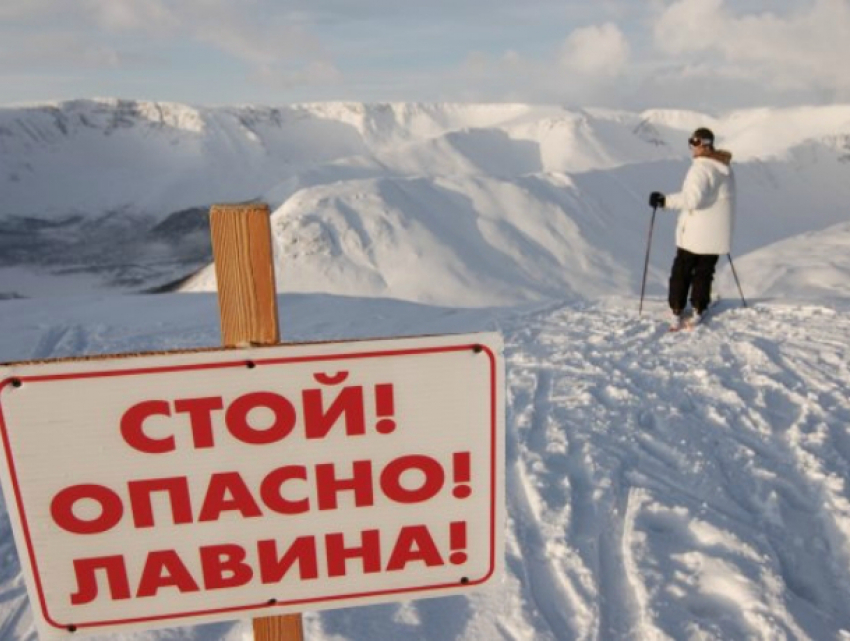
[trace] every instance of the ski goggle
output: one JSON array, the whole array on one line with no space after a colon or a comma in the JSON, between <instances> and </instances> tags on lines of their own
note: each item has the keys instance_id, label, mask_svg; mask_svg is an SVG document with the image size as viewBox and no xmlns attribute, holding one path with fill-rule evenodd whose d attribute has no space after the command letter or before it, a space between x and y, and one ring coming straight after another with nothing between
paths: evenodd
<instances>
[{"instance_id":1,"label":"ski goggle","mask_svg":"<svg viewBox=\"0 0 850 641\"><path fill-rule=\"evenodd\" d=\"M714 142L708 138L692 137L688 139L688 144L689 148L693 148L701 146L711 146Z\"/></svg>"}]
</instances>

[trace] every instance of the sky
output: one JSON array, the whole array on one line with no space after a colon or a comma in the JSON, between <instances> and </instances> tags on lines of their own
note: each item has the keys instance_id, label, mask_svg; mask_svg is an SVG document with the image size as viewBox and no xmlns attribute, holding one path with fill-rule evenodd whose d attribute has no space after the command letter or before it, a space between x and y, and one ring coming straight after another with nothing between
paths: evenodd
<instances>
[{"instance_id":1,"label":"sky","mask_svg":"<svg viewBox=\"0 0 850 641\"><path fill-rule=\"evenodd\" d=\"M198 105L267 104L336 100L367 102L523 102L632 109L675 108L709 110L847 102L850 97L850 0L537 0L236 0L0 0L0 105L79 98L106 97L180 102Z\"/></svg>"}]
</instances>

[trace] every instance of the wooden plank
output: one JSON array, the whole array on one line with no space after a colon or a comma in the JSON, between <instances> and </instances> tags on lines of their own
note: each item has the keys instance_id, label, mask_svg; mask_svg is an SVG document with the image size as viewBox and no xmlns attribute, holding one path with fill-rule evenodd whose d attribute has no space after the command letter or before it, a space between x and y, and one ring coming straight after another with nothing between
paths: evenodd
<instances>
[{"instance_id":1,"label":"wooden plank","mask_svg":"<svg viewBox=\"0 0 850 641\"><path fill-rule=\"evenodd\" d=\"M211 207L210 220L212 241L218 287L222 342L223 346L273 345L279 342L278 315L271 236L269 207L263 202L237 205L219 204ZM303 641L303 627L301 614L257 618L253 620L254 641Z\"/></svg>"},{"instance_id":2,"label":"wooden plank","mask_svg":"<svg viewBox=\"0 0 850 641\"><path fill-rule=\"evenodd\" d=\"M255 641L303 641L304 638L303 633L302 618L300 614L258 618L253 620L253 628Z\"/></svg>"},{"instance_id":3,"label":"wooden plank","mask_svg":"<svg viewBox=\"0 0 850 641\"><path fill-rule=\"evenodd\" d=\"M269 206L262 202L242 205L215 205L211 208L210 221L213 250L217 280L223 346L274 345L279 342L278 316L271 239Z\"/></svg>"}]
</instances>

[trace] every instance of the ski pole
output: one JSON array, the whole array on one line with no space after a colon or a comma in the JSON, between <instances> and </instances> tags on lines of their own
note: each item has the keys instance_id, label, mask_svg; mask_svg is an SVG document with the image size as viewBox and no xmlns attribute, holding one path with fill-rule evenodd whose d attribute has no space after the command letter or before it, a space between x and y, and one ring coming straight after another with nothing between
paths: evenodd
<instances>
[{"instance_id":1,"label":"ski pole","mask_svg":"<svg viewBox=\"0 0 850 641\"><path fill-rule=\"evenodd\" d=\"M743 305L746 309L748 306L745 298L743 292L739 279L732 260L731 253L727 254L727 255L733 275L739 291Z\"/></svg>"},{"instance_id":2,"label":"ski pole","mask_svg":"<svg viewBox=\"0 0 850 641\"><path fill-rule=\"evenodd\" d=\"M643 273L641 291L639 310L639 316L642 312L642 309L644 297L650 253L655 217L656 217L657 206L653 207L653 208L649 230L646 253Z\"/></svg>"}]
</instances>

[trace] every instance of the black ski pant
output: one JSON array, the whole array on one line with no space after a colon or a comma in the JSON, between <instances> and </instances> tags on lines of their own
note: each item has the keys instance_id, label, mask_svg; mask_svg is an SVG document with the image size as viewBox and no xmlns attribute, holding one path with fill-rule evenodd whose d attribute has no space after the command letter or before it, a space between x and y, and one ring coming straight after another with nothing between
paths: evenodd
<instances>
[{"instance_id":1,"label":"black ski pant","mask_svg":"<svg viewBox=\"0 0 850 641\"><path fill-rule=\"evenodd\" d=\"M674 312L681 313L686 307L689 291L692 306L697 313L703 312L709 305L711 294L711 287L715 270L720 255L703 255L695 254L678 247L672 268L669 283L669 305Z\"/></svg>"}]
</instances>

